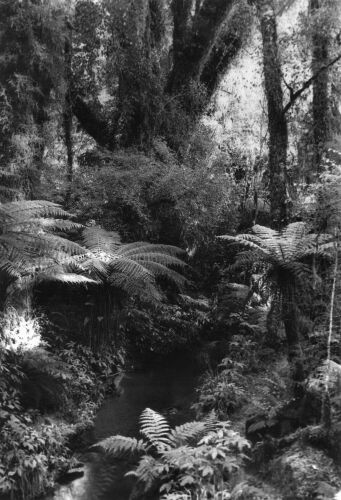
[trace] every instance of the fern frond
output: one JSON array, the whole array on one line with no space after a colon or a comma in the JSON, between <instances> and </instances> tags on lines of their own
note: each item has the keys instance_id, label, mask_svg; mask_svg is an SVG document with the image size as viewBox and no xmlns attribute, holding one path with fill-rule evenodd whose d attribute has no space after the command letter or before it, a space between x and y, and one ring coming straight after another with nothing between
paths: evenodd
<instances>
[{"instance_id":1,"label":"fern frond","mask_svg":"<svg viewBox=\"0 0 341 500\"><path fill-rule=\"evenodd\" d=\"M39 248L43 252L45 251L50 253L55 252L62 251L70 255L84 255L84 248L77 243L69 240L60 236L53 234L43 234L35 237L36 242Z\"/></svg>"},{"instance_id":2,"label":"fern frond","mask_svg":"<svg viewBox=\"0 0 341 500\"><path fill-rule=\"evenodd\" d=\"M288 224L282 231L281 234L284 238L286 238L301 239L305 237L307 233L307 227L305 223L303 222L296 222Z\"/></svg>"},{"instance_id":3,"label":"fern frond","mask_svg":"<svg viewBox=\"0 0 341 500\"><path fill-rule=\"evenodd\" d=\"M236 255L236 259L234 263L227 267L230 270L238 269L244 266L254 264L261 261L266 261L269 259L268 255L263 253L262 251L254 250L245 250L247 251L240 252Z\"/></svg>"},{"instance_id":4,"label":"fern frond","mask_svg":"<svg viewBox=\"0 0 341 500\"><path fill-rule=\"evenodd\" d=\"M106 453L114 457L132 457L138 455L140 455L146 451L146 448L144 442L135 438L118 435L116 435L104 439L92 446L98 448L99 447Z\"/></svg>"},{"instance_id":5,"label":"fern frond","mask_svg":"<svg viewBox=\"0 0 341 500\"><path fill-rule=\"evenodd\" d=\"M168 255L173 256L180 255L186 253L180 248L175 246L169 245L158 244L154 244L143 242L134 242L132 243L125 244L117 251L117 255L122 255L127 256L143 254L150 253L156 253Z\"/></svg>"},{"instance_id":6,"label":"fern frond","mask_svg":"<svg viewBox=\"0 0 341 500\"><path fill-rule=\"evenodd\" d=\"M131 254L128 257L136 262L142 262L140 263L149 262L154 262L159 263L166 266L171 265L181 267L183 268L187 266L185 262L176 257L166 253L162 253L151 251L147 252L138 254L137 255ZM124 253L120 256L127 257Z\"/></svg>"},{"instance_id":7,"label":"fern frond","mask_svg":"<svg viewBox=\"0 0 341 500\"><path fill-rule=\"evenodd\" d=\"M206 421L192 421L194 422L189 422L174 428L171 433L175 446L188 445L196 444L210 429L210 427Z\"/></svg>"},{"instance_id":8,"label":"fern frond","mask_svg":"<svg viewBox=\"0 0 341 500\"><path fill-rule=\"evenodd\" d=\"M44 272L37 275L35 279L37 281L54 281L69 284L85 285L86 284L100 284L101 282L85 276L79 274L71 273L63 272L65 273L56 273L52 272L48 273Z\"/></svg>"},{"instance_id":9,"label":"fern frond","mask_svg":"<svg viewBox=\"0 0 341 500\"><path fill-rule=\"evenodd\" d=\"M108 267L109 274L109 278L114 284L115 276L120 275L125 276L127 283L133 280L154 282L155 279L153 273L147 269L140 263L130 259L121 257L121 258L113 260Z\"/></svg>"},{"instance_id":10,"label":"fern frond","mask_svg":"<svg viewBox=\"0 0 341 500\"><path fill-rule=\"evenodd\" d=\"M177 272L159 263L155 262L150 262L146 261L148 262L143 262L143 266L148 270L152 272L156 276L163 276L167 278L181 288L185 285L188 281L184 276Z\"/></svg>"},{"instance_id":11,"label":"fern frond","mask_svg":"<svg viewBox=\"0 0 341 500\"><path fill-rule=\"evenodd\" d=\"M267 248L264 248L264 242L259 238L255 236L250 234L240 234L242 235L234 236L226 235L218 236L219 239L227 240L228 241L232 244L236 244L262 252L267 253Z\"/></svg>"},{"instance_id":12,"label":"fern frond","mask_svg":"<svg viewBox=\"0 0 341 500\"><path fill-rule=\"evenodd\" d=\"M94 276L95 278L103 281L108 279L109 273L108 266L104 263L100 259L95 257L92 255L85 254L83 255L79 255L79 260L75 259L73 263L82 271Z\"/></svg>"},{"instance_id":13,"label":"fern frond","mask_svg":"<svg viewBox=\"0 0 341 500\"><path fill-rule=\"evenodd\" d=\"M125 474L127 476L133 476L137 478L139 482L143 483L144 487L144 493L147 493L150 488L154 485L156 480L161 476L165 469L165 465L159 460L149 455L144 455L140 461L136 469Z\"/></svg>"},{"instance_id":14,"label":"fern frond","mask_svg":"<svg viewBox=\"0 0 341 500\"><path fill-rule=\"evenodd\" d=\"M267 239L271 240L271 239L279 237L280 233L277 231L265 226L262 226L257 224L252 227L252 232L262 240Z\"/></svg>"},{"instance_id":15,"label":"fern frond","mask_svg":"<svg viewBox=\"0 0 341 500\"><path fill-rule=\"evenodd\" d=\"M140 419L141 430L141 434L146 438L148 442L156 448L158 452L161 452L168 449L172 447L171 431L170 427L167 421L164 416L149 408L146 408L142 413Z\"/></svg>"},{"instance_id":16,"label":"fern frond","mask_svg":"<svg viewBox=\"0 0 341 500\"><path fill-rule=\"evenodd\" d=\"M87 249L96 254L99 253L106 253L110 255L117 252L121 244L120 235L116 232L110 232L98 226L94 226L83 229L82 242Z\"/></svg>"},{"instance_id":17,"label":"fern frond","mask_svg":"<svg viewBox=\"0 0 341 500\"><path fill-rule=\"evenodd\" d=\"M10 202L1 205L0 218L2 214L4 214L11 219L16 219L20 221L27 220L28 218L39 217L70 217L70 214L61 208L58 204L51 202L43 200L20 200L22 201Z\"/></svg>"},{"instance_id":18,"label":"fern frond","mask_svg":"<svg viewBox=\"0 0 341 500\"><path fill-rule=\"evenodd\" d=\"M36 218L28 220L24 222L28 224L33 223L44 229L55 231L57 230L62 231L68 231L76 229L82 229L83 225L70 220L50 218Z\"/></svg>"}]
</instances>

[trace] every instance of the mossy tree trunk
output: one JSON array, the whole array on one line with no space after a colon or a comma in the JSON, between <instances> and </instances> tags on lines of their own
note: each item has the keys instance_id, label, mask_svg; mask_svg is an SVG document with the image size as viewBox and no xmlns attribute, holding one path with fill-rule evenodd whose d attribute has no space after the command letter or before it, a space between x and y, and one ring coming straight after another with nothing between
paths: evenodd
<instances>
[{"instance_id":1,"label":"mossy tree trunk","mask_svg":"<svg viewBox=\"0 0 341 500\"><path fill-rule=\"evenodd\" d=\"M312 104L313 126L313 149L312 170L313 174L318 174L321 170L321 163L329 133L329 73L327 68L315 78L313 84L313 100ZM311 66L313 75L318 73L319 69L329 63L330 36L323 25L323 19L319 20L319 11L323 6L322 0L310 0L310 10L311 16L315 19L312 36L312 61Z\"/></svg>"},{"instance_id":2,"label":"mossy tree trunk","mask_svg":"<svg viewBox=\"0 0 341 500\"><path fill-rule=\"evenodd\" d=\"M201 116L228 66L238 52L244 40L250 31L252 15L250 7L246 1L236 2L229 0L204 0L193 5L192 0L173 0L169 2L158 0L142 0L138 2L131 2L129 8L124 10L124 22L117 32L113 30L116 45L114 44L120 62L117 74L112 77L118 81L115 89L116 107L109 121L103 108L93 95L82 95L81 91L75 89L73 100L73 111L83 129L101 145L111 150L132 145L146 147L158 136L164 137L173 148L180 152L181 143L186 143L197 120ZM116 24L120 24L120 12L113 10L111 14ZM170 16L173 27L173 34L169 33L168 27ZM179 132L180 123L183 128L180 133L181 139L173 139ZM173 112L176 118L171 119Z\"/></svg>"},{"instance_id":3,"label":"mossy tree trunk","mask_svg":"<svg viewBox=\"0 0 341 500\"><path fill-rule=\"evenodd\" d=\"M264 80L268 114L269 138L269 165L270 187L270 197L271 213L273 225L279 227L286 223L287 217L287 207L285 173L287 157L288 137L288 132L286 116L284 112L283 97L283 92L281 84L282 73L278 51L276 18L273 0L258 0L257 5L257 11L260 23L260 28L262 37L263 53Z\"/></svg>"}]
</instances>

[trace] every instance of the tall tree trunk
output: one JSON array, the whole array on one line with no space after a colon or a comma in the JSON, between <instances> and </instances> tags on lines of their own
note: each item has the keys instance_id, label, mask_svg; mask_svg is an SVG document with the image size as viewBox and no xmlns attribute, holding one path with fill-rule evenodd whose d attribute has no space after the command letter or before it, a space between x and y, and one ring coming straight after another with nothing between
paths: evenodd
<instances>
[{"instance_id":1,"label":"tall tree trunk","mask_svg":"<svg viewBox=\"0 0 341 500\"><path fill-rule=\"evenodd\" d=\"M281 83L281 67L278 52L276 19L273 0L258 0L257 5L257 10L260 23L263 47L263 58L265 89L267 100L268 116L269 138L269 164L270 186L270 200L272 221L275 226L280 226L286 223L287 217L287 209L285 171L287 157L288 137L287 121L283 109L283 93Z\"/></svg>"},{"instance_id":2,"label":"tall tree trunk","mask_svg":"<svg viewBox=\"0 0 341 500\"><path fill-rule=\"evenodd\" d=\"M65 204L67 208L69 207L72 193L73 171L73 148L72 131L73 119L72 96L72 29L69 27L69 35L65 42L65 71L66 89L63 118L64 135L67 157L67 175L66 173L67 187L65 197Z\"/></svg>"},{"instance_id":3,"label":"tall tree trunk","mask_svg":"<svg viewBox=\"0 0 341 500\"><path fill-rule=\"evenodd\" d=\"M234 4L233 0L204 0L200 8L194 18L190 32L185 32L183 24L179 15L174 17L174 55L173 70L169 76L167 90L170 94L176 94L189 84L192 80L199 81L204 68L208 61L212 50L219 37L221 30L226 19ZM177 4L184 4L183 0L174 0L173 5L173 12L176 12ZM187 2L185 6L184 13L188 11Z\"/></svg>"},{"instance_id":4,"label":"tall tree trunk","mask_svg":"<svg viewBox=\"0 0 341 500\"><path fill-rule=\"evenodd\" d=\"M313 87L313 101L312 105L313 123L313 151L312 168L313 174L319 173L321 169L321 162L322 158L328 138L329 126L329 93L328 89L329 77L329 73L326 69L314 80ZM312 74L316 74L321 67L329 63L329 55L330 37L322 25L324 20L318 21L317 18L319 15L319 10L323 5L321 0L310 0L310 8L311 16L315 17L314 30L312 37Z\"/></svg>"}]
</instances>

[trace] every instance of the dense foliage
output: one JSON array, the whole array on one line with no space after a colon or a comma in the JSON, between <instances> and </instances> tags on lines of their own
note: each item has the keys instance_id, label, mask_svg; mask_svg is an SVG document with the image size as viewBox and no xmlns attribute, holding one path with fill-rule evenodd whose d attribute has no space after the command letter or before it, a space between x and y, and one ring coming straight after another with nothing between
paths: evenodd
<instances>
[{"instance_id":1,"label":"dense foliage","mask_svg":"<svg viewBox=\"0 0 341 500\"><path fill-rule=\"evenodd\" d=\"M96 444L113 456L122 456L126 454L130 454L141 457L135 470L127 473L137 478L136 488L139 494L159 491L163 498L179 498L182 494L203 496L204 494L213 495L217 493L228 494L231 487L228 483L236 474L244 457L243 452L248 449L249 443L241 436L231 429L229 422L219 422L213 413L204 420L200 421L188 422L171 430L164 416L146 407L141 415L140 422L143 439L139 440L122 436L112 436Z\"/></svg>"},{"instance_id":2,"label":"dense foliage","mask_svg":"<svg viewBox=\"0 0 341 500\"><path fill-rule=\"evenodd\" d=\"M108 451L117 466L129 458L137 497L187 498L188 494L207 499L219 494L229 499L332 498L341 485L338 476L341 431L340 282L341 176L340 103L340 4L333 0L0 0L0 495L28 499L45 494L60 473L71 466L72 448L83 430L91 425L107 390L117 390L122 369L165 360L170 353L191 352L203 372L193 406L198 420L171 428L163 415L147 408L141 416L141 441L129 436L108 437L96 446ZM244 469L245 448L253 465Z\"/></svg>"}]
</instances>

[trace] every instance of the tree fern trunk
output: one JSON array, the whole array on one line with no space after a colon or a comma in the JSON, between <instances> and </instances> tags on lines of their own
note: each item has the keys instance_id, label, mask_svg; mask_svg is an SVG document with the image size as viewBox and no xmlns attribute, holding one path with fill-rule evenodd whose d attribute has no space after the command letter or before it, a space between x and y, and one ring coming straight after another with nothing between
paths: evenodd
<instances>
[{"instance_id":1,"label":"tree fern trunk","mask_svg":"<svg viewBox=\"0 0 341 500\"><path fill-rule=\"evenodd\" d=\"M294 385L294 395L300 399L303 395L303 390L302 383L305 377L304 374L304 361L299 332L298 311L293 299L291 299L283 304L283 318L287 343L288 353L288 360L291 367L292 377Z\"/></svg>"},{"instance_id":2,"label":"tree fern trunk","mask_svg":"<svg viewBox=\"0 0 341 500\"><path fill-rule=\"evenodd\" d=\"M96 296L93 298L94 304L87 330L88 334L88 340L90 347L98 351L104 349L110 344L118 347L118 333L120 325L122 305L119 297L115 297L113 287L104 285L101 291L97 291Z\"/></svg>"},{"instance_id":3,"label":"tree fern trunk","mask_svg":"<svg viewBox=\"0 0 341 500\"><path fill-rule=\"evenodd\" d=\"M267 342L271 345L277 344L279 339L278 335L278 331L280 327L281 323L281 301L280 297L276 294L271 301L270 309L267 315L266 322L267 338Z\"/></svg>"}]
</instances>

